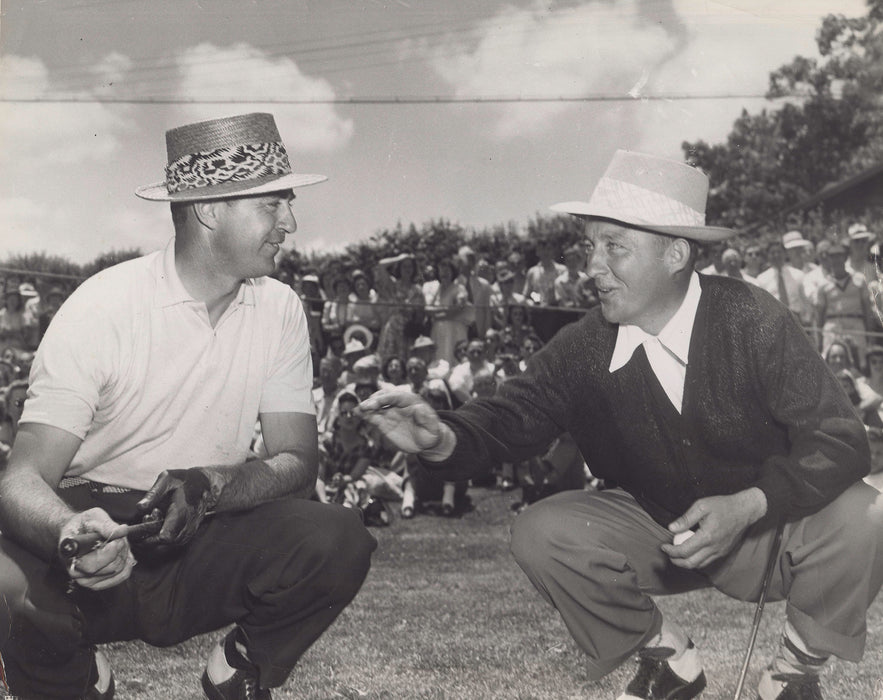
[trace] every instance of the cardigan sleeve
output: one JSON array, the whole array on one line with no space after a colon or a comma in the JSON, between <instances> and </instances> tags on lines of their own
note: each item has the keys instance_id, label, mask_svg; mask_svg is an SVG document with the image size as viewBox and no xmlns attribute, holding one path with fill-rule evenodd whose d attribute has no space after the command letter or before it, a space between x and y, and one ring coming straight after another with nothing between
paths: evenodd
<instances>
[{"instance_id":1,"label":"cardigan sleeve","mask_svg":"<svg viewBox=\"0 0 883 700\"><path fill-rule=\"evenodd\" d=\"M868 473L870 465L870 452L865 428L846 394L821 357L808 342L803 330L792 316L783 314L767 345L756 359L767 403L774 418L787 429L790 449L787 455L772 455L766 459L756 484L767 496L769 515L783 515L789 519L799 518L819 510Z\"/></svg>"},{"instance_id":2,"label":"cardigan sleeve","mask_svg":"<svg viewBox=\"0 0 883 700\"><path fill-rule=\"evenodd\" d=\"M454 453L444 462L422 462L428 469L449 480L464 480L486 472L497 463L521 461L544 452L552 441L568 429L575 412L586 409L586 403L595 393L581 388L587 386L589 375L585 363L574 361L585 356L585 337L578 323L559 332L548 345L531 357L525 373L503 382L494 397L471 400L455 411L444 411L439 414L455 433L457 441Z\"/></svg>"}]
</instances>

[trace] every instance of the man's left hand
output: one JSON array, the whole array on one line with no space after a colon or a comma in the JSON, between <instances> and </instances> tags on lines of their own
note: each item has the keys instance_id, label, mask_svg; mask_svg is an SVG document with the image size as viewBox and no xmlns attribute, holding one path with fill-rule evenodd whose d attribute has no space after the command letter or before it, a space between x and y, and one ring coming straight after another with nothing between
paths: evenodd
<instances>
[{"instance_id":1,"label":"man's left hand","mask_svg":"<svg viewBox=\"0 0 883 700\"><path fill-rule=\"evenodd\" d=\"M662 549L670 558L673 564L688 569L700 569L727 555L740 541L746 529L765 515L767 507L766 497L760 489L752 488L730 495L702 498L695 501L685 514L670 524L668 528L674 535L692 530L696 533L678 545L668 544L662 545Z\"/></svg>"},{"instance_id":2,"label":"man's left hand","mask_svg":"<svg viewBox=\"0 0 883 700\"><path fill-rule=\"evenodd\" d=\"M150 514L155 508L164 513L162 528L158 534L144 539L146 545L183 545L192 538L209 509L216 503L217 497L212 492L211 482L204 471L195 468L163 471L157 478L153 486L138 503L139 510Z\"/></svg>"}]
</instances>

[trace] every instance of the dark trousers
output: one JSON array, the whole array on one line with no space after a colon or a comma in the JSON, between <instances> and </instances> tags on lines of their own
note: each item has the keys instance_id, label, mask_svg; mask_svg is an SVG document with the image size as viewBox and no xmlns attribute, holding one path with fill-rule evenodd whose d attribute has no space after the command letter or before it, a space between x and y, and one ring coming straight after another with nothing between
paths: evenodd
<instances>
[{"instance_id":1,"label":"dark trousers","mask_svg":"<svg viewBox=\"0 0 883 700\"><path fill-rule=\"evenodd\" d=\"M738 600L757 601L766 561L774 540L775 528L761 522L748 529L741 543L725 558L698 572L673 566L659 546L671 542L672 534L652 519L625 490L613 489L599 492L571 491L552 496L527 508L512 524L512 552L540 594L558 610L572 636L587 656L590 677L596 679L606 675L649 641L661 629L662 617L651 596L684 592L711 586ZM786 616L811 649L852 661L861 659L866 637L866 612L883 583L883 494L859 481L817 513L786 525L769 591L769 601L787 600Z\"/></svg>"},{"instance_id":2,"label":"dark trousers","mask_svg":"<svg viewBox=\"0 0 883 700\"><path fill-rule=\"evenodd\" d=\"M376 542L351 509L294 498L266 503L246 511L215 514L204 521L194 539L179 551L152 560L143 555L127 581L105 592L76 587L68 593L68 577L59 563L47 563L6 538L0 537L0 649L13 695L25 698L81 698L91 682L95 644L136 639L166 647L235 622L247 641L248 655L258 668L262 687L282 685L298 659L356 595L369 569Z\"/></svg>"}]
</instances>

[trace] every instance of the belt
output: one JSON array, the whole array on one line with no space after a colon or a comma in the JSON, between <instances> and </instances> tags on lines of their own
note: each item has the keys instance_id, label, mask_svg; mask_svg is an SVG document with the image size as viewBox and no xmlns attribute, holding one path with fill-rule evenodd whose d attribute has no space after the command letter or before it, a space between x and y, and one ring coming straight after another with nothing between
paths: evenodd
<instances>
[{"instance_id":1,"label":"belt","mask_svg":"<svg viewBox=\"0 0 883 700\"><path fill-rule=\"evenodd\" d=\"M132 493L134 489L95 482L78 476L66 476L61 479L58 486L59 490L69 489L81 486L88 486L90 490L106 494L117 493Z\"/></svg>"},{"instance_id":2,"label":"belt","mask_svg":"<svg viewBox=\"0 0 883 700\"><path fill-rule=\"evenodd\" d=\"M843 318L849 318L864 319L864 316L861 314L829 314L831 315L826 314L826 320L830 319Z\"/></svg>"}]
</instances>

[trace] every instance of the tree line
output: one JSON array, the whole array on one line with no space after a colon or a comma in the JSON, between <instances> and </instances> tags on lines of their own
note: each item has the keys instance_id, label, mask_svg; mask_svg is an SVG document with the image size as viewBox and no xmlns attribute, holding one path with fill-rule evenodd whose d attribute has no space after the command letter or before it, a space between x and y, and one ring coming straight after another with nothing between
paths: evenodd
<instances>
[{"instance_id":1,"label":"tree line","mask_svg":"<svg viewBox=\"0 0 883 700\"><path fill-rule=\"evenodd\" d=\"M707 212L708 223L737 229L741 242L765 241L790 229L800 229L810 241L843 233L851 221L843 213L821 210L793 211L793 207L826 187L883 161L883 0L868 0L866 15L850 18L835 13L824 17L815 35L820 58L797 57L770 73L767 97L779 106L766 108L754 115L745 111L736 119L726 141L713 145L701 140L681 144L685 159L708 174L711 181ZM368 239L351 244L342 251L289 252L280 263L280 273L288 276L321 269L334 257L350 268L370 269L378 259L405 251L414 253L422 264L453 255L459 246L469 243L479 255L496 260L512 250L523 250L530 259L530 243L538 233L550 234L562 251L582 234L580 222L570 217L538 215L521 228L513 221L480 230L466 229L443 218L380 230ZM138 248L107 252L81 266L59 256L40 253L7 256L0 266L33 274L54 273L82 279L110 265L141 254ZM864 224L877 231L883 223L883 207L861 213Z\"/></svg>"}]
</instances>

